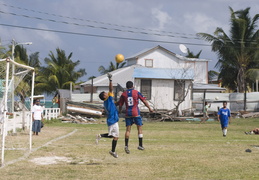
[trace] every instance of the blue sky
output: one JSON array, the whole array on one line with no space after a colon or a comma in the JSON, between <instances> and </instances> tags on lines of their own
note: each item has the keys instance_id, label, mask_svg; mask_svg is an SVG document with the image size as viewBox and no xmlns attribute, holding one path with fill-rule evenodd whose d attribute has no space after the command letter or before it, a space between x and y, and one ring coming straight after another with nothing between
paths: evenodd
<instances>
[{"instance_id":1,"label":"blue sky","mask_svg":"<svg viewBox=\"0 0 259 180\"><path fill-rule=\"evenodd\" d=\"M179 44L185 44L195 54L202 50L200 58L212 60L209 64L209 70L213 69L217 61L217 57L215 53L211 52L211 48L208 43L203 40L196 39L195 34L201 32L212 34L217 27L222 27L226 33L229 29L229 21L230 15L229 6L236 10L244 9L251 6L250 13L252 18L257 12L259 5L258 0L72 0L0 0L0 36L2 45L6 47L11 44L12 39L20 43L29 41L34 43L26 47L29 54L36 52L40 52L40 59L43 63L44 58L48 56L49 52L59 48L65 50L66 54L73 52L72 61L81 60L80 67L86 69L87 75L79 80L85 81L91 76L99 76L98 67L102 65L107 68L110 61L114 61L115 54L122 53L126 58L140 51L160 45L175 53L184 55L179 48ZM33 29L20 28L22 27L28 27Z\"/></svg>"}]
</instances>

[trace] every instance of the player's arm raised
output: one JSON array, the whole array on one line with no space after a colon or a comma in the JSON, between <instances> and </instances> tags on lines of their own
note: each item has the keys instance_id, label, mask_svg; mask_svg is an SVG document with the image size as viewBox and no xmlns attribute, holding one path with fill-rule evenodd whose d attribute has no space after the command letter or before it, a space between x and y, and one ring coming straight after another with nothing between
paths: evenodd
<instances>
[{"instance_id":1,"label":"player's arm raised","mask_svg":"<svg viewBox=\"0 0 259 180\"><path fill-rule=\"evenodd\" d=\"M109 79L109 92L113 92L112 78L112 74L108 73L107 72L107 76Z\"/></svg>"}]
</instances>

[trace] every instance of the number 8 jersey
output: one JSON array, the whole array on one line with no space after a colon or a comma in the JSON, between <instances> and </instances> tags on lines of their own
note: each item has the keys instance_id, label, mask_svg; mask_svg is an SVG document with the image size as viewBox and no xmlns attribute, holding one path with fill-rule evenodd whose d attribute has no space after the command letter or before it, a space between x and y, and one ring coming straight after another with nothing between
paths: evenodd
<instances>
[{"instance_id":1,"label":"number 8 jersey","mask_svg":"<svg viewBox=\"0 0 259 180\"><path fill-rule=\"evenodd\" d=\"M123 106L124 102L125 103L126 109L126 114L125 112L126 117L136 117L140 116L140 111L138 106L139 102L140 99L141 101L145 100L145 98L139 91L132 89L127 89L129 90L124 91L120 98L119 102L119 106Z\"/></svg>"}]
</instances>

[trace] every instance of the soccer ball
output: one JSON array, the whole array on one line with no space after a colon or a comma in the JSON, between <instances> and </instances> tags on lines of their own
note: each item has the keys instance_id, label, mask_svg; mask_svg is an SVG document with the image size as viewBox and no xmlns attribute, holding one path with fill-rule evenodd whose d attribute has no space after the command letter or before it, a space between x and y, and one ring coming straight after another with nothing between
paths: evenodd
<instances>
[{"instance_id":1,"label":"soccer ball","mask_svg":"<svg viewBox=\"0 0 259 180\"><path fill-rule=\"evenodd\" d=\"M219 98L220 97L215 97L215 100L218 100Z\"/></svg>"},{"instance_id":2,"label":"soccer ball","mask_svg":"<svg viewBox=\"0 0 259 180\"><path fill-rule=\"evenodd\" d=\"M115 61L118 63L120 63L124 61L124 56L121 54L117 54L115 57Z\"/></svg>"}]
</instances>

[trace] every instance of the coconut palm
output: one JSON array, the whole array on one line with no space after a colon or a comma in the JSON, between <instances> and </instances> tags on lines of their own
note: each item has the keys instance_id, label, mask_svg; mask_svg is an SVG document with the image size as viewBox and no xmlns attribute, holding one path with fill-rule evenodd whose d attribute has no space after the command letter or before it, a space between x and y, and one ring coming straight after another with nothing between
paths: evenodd
<instances>
[{"instance_id":1,"label":"coconut palm","mask_svg":"<svg viewBox=\"0 0 259 180\"><path fill-rule=\"evenodd\" d=\"M41 64L40 65L39 56L39 52L32 53L29 57L27 54L27 50L21 45L16 45L14 51L14 58L15 62L29 66L34 67L36 73L38 70ZM20 82L15 91L15 95L19 96L22 103L23 102L24 102L26 97L30 96L31 95L31 91L30 93L32 83L31 80L32 80L30 76L25 76L21 82ZM16 68L15 70L16 72L23 71L23 69ZM7 52L7 54L11 55L12 49L11 45L10 48L9 52Z\"/></svg>"},{"instance_id":2,"label":"coconut palm","mask_svg":"<svg viewBox=\"0 0 259 180\"><path fill-rule=\"evenodd\" d=\"M101 75L103 75L107 73L123 67L125 66L126 62L118 63L114 64L111 60L109 67L107 69L103 66L101 66L98 68L98 72L99 71Z\"/></svg>"},{"instance_id":3,"label":"coconut palm","mask_svg":"<svg viewBox=\"0 0 259 180\"><path fill-rule=\"evenodd\" d=\"M218 78L219 72L213 71L215 70L211 70L209 71L208 72L208 79L210 83L211 81L212 83L213 79L217 78L218 81Z\"/></svg>"},{"instance_id":4,"label":"coconut palm","mask_svg":"<svg viewBox=\"0 0 259 180\"><path fill-rule=\"evenodd\" d=\"M80 61L78 60L74 62L71 60L72 56L72 52L67 56L66 57L65 51L58 48L56 50L56 55L51 51L49 55L50 56L44 59L44 60L47 65L46 67L42 67L39 73L36 77L36 82L35 88L39 88L40 89L48 94L50 94L54 92L58 89L69 89L70 87L70 83L72 83L73 87L76 85L76 81L81 77L85 75L86 75L85 69L80 69L76 71L75 72L75 68L80 64Z\"/></svg>"},{"instance_id":5,"label":"coconut palm","mask_svg":"<svg viewBox=\"0 0 259 180\"><path fill-rule=\"evenodd\" d=\"M187 55L184 57L191 58L199 58L202 51L201 49L195 56L194 53L189 50L189 48L187 48Z\"/></svg>"},{"instance_id":6,"label":"coconut palm","mask_svg":"<svg viewBox=\"0 0 259 180\"><path fill-rule=\"evenodd\" d=\"M255 67L257 63L255 62L259 60L255 57L258 52L259 32L257 28L257 23L259 16L257 13L251 20L249 13L250 8L248 8L234 12L232 8L229 7L231 15L230 24L230 30L229 35L221 28L217 27L213 35L205 33L198 33L197 35L207 41L212 43L212 51L216 52L219 58L216 67L218 67L220 71L219 78L221 78L223 86L226 86L232 89L236 89L237 88L239 92L244 92L247 78L246 77L246 72L251 68Z\"/></svg>"}]
</instances>

